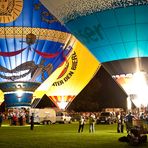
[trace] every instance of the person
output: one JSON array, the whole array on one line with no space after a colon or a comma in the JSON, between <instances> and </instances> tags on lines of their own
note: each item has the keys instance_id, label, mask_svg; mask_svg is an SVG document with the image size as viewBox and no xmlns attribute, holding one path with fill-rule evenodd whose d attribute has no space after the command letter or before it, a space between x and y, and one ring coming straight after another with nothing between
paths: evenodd
<instances>
[{"instance_id":1,"label":"person","mask_svg":"<svg viewBox=\"0 0 148 148\"><path fill-rule=\"evenodd\" d=\"M3 114L1 112L0 114L0 128L2 126L3 118Z\"/></svg>"},{"instance_id":2,"label":"person","mask_svg":"<svg viewBox=\"0 0 148 148\"><path fill-rule=\"evenodd\" d=\"M90 115L89 120L89 132L92 133L90 132L95 132L95 117L92 113L92 115Z\"/></svg>"},{"instance_id":3,"label":"person","mask_svg":"<svg viewBox=\"0 0 148 148\"><path fill-rule=\"evenodd\" d=\"M133 119L135 118L134 115L133 116L131 112L130 111L129 113L125 118L126 122L126 126L127 134L133 126Z\"/></svg>"},{"instance_id":4,"label":"person","mask_svg":"<svg viewBox=\"0 0 148 148\"><path fill-rule=\"evenodd\" d=\"M13 126L14 124L16 126L17 125L17 121L18 119L16 114L14 113L12 118L13 122Z\"/></svg>"},{"instance_id":5,"label":"person","mask_svg":"<svg viewBox=\"0 0 148 148\"><path fill-rule=\"evenodd\" d=\"M124 118L122 113L119 113L117 116L117 132L120 133L120 132L123 133L124 127Z\"/></svg>"},{"instance_id":6,"label":"person","mask_svg":"<svg viewBox=\"0 0 148 148\"><path fill-rule=\"evenodd\" d=\"M140 118L140 120L144 120L145 119L144 114L145 113L141 113Z\"/></svg>"},{"instance_id":7,"label":"person","mask_svg":"<svg viewBox=\"0 0 148 148\"><path fill-rule=\"evenodd\" d=\"M13 117L12 113L8 113L8 117L9 123L11 126L13 122L12 121L12 115Z\"/></svg>"},{"instance_id":8,"label":"person","mask_svg":"<svg viewBox=\"0 0 148 148\"><path fill-rule=\"evenodd\" d=\"M23 116L21 115L20 114L19 121L20 126L24 125L23 124Z\"/></svg>"},{"instance_id":9,"label":"person","mask_svg":"<svg viewBox=\"0 0 148 148\"><path fill-rule=\"evenodd\" d=\"M78 133L83 132L85 121L84 117L82 116L81 115L79 122L79 126Z\"/></svg>"},{"instance_id":10,"label":"person","mask_svg":"<svg viewBox=\"0 0 148 148\"><path fill-rule=\"evenodd\" d=\"M28 123L29 125L29 112L26 112L25 117L27 125Z\"/></svg>"},{"instance_id":11,"label":"person","mask_svg":"<svg viewBox=\"0 0 148 148\"><path fill-rule=\"evenodd\" d=\"M121 124L120 116L120 112L117 116L117 132L120 133L120 122Z\"/></svg>"},{"instance_id":12,"label":"person","mask_svg":"<svg viewBox=\"0 0 148 148\"><path fill-rule=\"evenodd\" d=\"M34 114L33 112L30 118L31 124L30 129L33 130L34 128Z\"/></svg>"}]
</instances>

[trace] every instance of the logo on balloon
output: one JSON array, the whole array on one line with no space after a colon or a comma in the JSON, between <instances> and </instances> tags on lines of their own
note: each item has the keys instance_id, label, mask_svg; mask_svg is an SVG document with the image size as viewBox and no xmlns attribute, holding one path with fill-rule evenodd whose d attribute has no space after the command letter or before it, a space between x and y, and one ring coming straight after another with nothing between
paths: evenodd
<instances>
[{"instance_id":1,"label":"logo on balloon","mask_svg":"<svg viewBox=\"0 0 148 148\"><path fill-rule=\"evenodd\" d=\"M74 50L73 54L72 54L70 59L61 73L58 78L56 82L53 83L53 86L58 86L62 85L70 79L73 75L76 69L77 69L78 61L77 55L75 51Z\"/></svg>"},{"instance_id":2,"label":"logo on balloon","mask_svg":"<svg viewBox=\"0 0 148 148\"><path fill-rule=\"evenodd\" d=\"M81 29L76 32L74 32L75 36L79 37L81 40L83 42L87 44L91 42L96 42L100 40L104 40L103 34L102 31L102 26L99 24L96 25L83 27L85 28L83 29Z\"/></svg>"}]
</instances>

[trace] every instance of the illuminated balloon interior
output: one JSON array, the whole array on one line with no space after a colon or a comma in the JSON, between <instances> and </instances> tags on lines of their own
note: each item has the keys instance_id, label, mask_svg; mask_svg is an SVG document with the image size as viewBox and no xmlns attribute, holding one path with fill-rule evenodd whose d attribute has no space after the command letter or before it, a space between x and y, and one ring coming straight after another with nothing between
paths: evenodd
<instances>
[{"instance_id":1,"label":"illuminated balloon interior","mask_svg":"<svg viewBox=\"0 0 148 148\"><path fill-rule=\"evenodd\" d=\"M42 83L65 61L67 56L71 52L73 47L69 45L71 35L67 29L45 8L39 0L30 1L26 0L21 0L19 1L15 0L12 2L10 1L0 2L0 82L3 84L0 84L0 89L4 92L5 100L6 98L7 107L23 105L21 106L29 106L33 97L33 93L39 86ZM24 91L24 94L22 94L22 97L18 96L18 90ZM15 100L19 100L24 99L21 101L12 101ZM12 88L11 90L10 85ZM21 103L18 102L25 102Z\"/></svg>"}]
</instances>

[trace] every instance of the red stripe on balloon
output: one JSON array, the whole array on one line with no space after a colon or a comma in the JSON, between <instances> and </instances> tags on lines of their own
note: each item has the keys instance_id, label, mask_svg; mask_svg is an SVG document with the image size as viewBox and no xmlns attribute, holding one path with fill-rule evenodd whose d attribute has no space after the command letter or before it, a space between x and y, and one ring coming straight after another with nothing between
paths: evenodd
<instances>
[{"instance_id":1,"label":"red stripe on balloon","mask_svg":"<svg viewBox=\"0 0 148 148\"><path fill-rule=\"evenodd\" d=\"M41 56L45 58L53 58L59 55L59 52L57 52L53 54L45 53L46 52L41 52L35 49L34 50L35 52Z\"/></svg>"},{"instance_id":2,"label":"red stripe on balloon","mask_svg":"<svg viewBox=\"0 0 148 148\"><path fill-rule=\"evenodd\" d=\"M0 56L8 57L15 56L19 54L25 50L26 48L16 51L12 52L0 52Z\"/></svg>"}]
</instances>

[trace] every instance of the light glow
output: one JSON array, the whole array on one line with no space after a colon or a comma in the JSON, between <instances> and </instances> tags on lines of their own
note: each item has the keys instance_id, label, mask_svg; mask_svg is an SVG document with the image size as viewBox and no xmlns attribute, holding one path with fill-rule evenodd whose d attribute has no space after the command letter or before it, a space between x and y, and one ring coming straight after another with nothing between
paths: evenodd
<instances>
[{"instance_id":1,"label":"light glow","mask_svg":"<svg viewBox=\"0 0 148 148\"><path fill-rule=\"evenodd\" d=\"M148 98L147 100L148 94L148 86L146 80L146 73L142 72L138 72L134 74L133 79L133 88L135 91L136 96L137 96L133 101L137 107L143 106L147 106L148 102Z\"/></svg>"},{"instance_id":2,"label":"light glow","mask_svg":"<svg viewBox=\"0 0 148 148\"><path fill-rule=\"evenodd\" d=\"M68 103L64 98L64 96L62 96L62 98L60 102L57 102L57 103L59 107L59 108L64 110L68 104Z\"/></svg>"},{"instance_id":3,"label":"light glow","mask_svg":"<svg viewBox=\"0 0 148 148\"><path fill-rule=\"evenodd\" d=\"M131 102L130 97L127 97L127 109L130 110L131 110Z\"/></svg>"},{"instance_id":4,"label":"light glow","mask_svg":"<svg viewBox=\"0 0 148 148\"><path fill-rule=\"evenodd\" d=\"M18 98L21 98L24 92L23 90L17 90L15 93L17 94Z\"/></svg>"},{"instance_id":5,"label":"light glow","mask_svg":"<svg viewBox=\"0 0 148 148\"><path fill-rule=\"evenodd\" d=\"M148 78L148 74L145 72L140 71L135 73L131 76L130 74L130 76L126 75L124 78L123 75L118 78L116 77L117 82L120 84L129 96L134 96L130 98L133 103L138 107L144 106L145 108L148 104L148 86L147 82Z\"/></svg>"}]
</instances>

